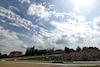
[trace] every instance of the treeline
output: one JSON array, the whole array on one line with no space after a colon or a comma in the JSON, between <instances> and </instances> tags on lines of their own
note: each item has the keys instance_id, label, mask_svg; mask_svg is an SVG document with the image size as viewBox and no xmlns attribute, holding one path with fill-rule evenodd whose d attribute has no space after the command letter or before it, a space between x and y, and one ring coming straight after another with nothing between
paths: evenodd
<instances>
[{"instance_id":1,"label":"treeline","mask_svg":"<svg viewBox=\"0 0 100 67\"><path fill-rule=\"evenodd\" d=\"M96 47L86 47L86 46L82 48L78 46L76 49L77 50L75 50L71 48L71 49L67 47L66 46L64 51L66 52L64 53L67 53L77 52L89 49L99 49Z\"/></svg>"},{"instance_id":2,"label":"treeline","mask_svg":"<svg viewBox=\"0 0 100 67\"><path fill-rule=\"evenodd\" d=\"M30 48L25 49L27 50L26 51L25 55L22 56L35 56L46 55L50 55L54 54L54 48L50 49L42 49L44 50L35 49L35 46L34 46ZM80 48L79 46L75 49L67 47L65 47L63 51L65 51L65 53L70 53L77 52L89 49L99 49L96 47L84 47ZM8 54L1 54L0 52L0 58L5 58L10 57L6 55ZM58 50L59 50L59 49L58 48Z\"/></svg>"},{"instance_id":3,"label":"treeline","mask_svg":"<svg viewBox=\"0 0 100 67\"><path fill-rule=\"evenodd\" d=\"M8 58L7 54L1 54L0 52L0 58Z\"/></svg>"},{"instance_id":4,"label":"treeline","mask_svg":"<svg viewBox=\"0 0 100 67\"><path fill-rule=\"evenodd\" d=\"M39 55L37 56L42 55L49 55L53 54L54 50L54 48L50 49L42 49L44 50L35 49L35 46L31 47L33 48L27 48L25 55L26 56L32 56Z\"/></svg>"},{"instance_id":5,"label":"treeline","mask_svg":"<svg viewBox=\"0 0 100 67\"><path fill-rule=\"evenodd\" d=\"M49 55L54 54L54 48L50 49L42 49L44 50L35 49L35 46L34 46L30 48L27 48L26 51L25 56L33 56L37 55L35 56L44 55ZM65 47L64 51L66 52L64 53L68 53L77 52L89 49L99 49L96 47L86 47L80 48L79 46L74 50L73 48ZM59 49L58 48L58 50L59 50Z\"/></svg>"}]
</instances>

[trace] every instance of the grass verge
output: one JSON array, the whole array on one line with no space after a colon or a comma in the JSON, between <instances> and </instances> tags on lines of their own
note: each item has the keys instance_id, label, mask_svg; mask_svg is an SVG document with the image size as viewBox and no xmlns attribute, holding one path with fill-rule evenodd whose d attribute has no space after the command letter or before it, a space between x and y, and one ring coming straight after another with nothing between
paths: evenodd
<instances>
[{"instance_id":1,"label":"grass verge","mask_svg":"<svg viewBox=\"0 0 100 67\"><path fill-rule=\"evenodd\" d=\"M50 60L39 60L27 59L18 59L16 60L20 60L31 61L52 61Z\"/></svg>"}]
</instances>

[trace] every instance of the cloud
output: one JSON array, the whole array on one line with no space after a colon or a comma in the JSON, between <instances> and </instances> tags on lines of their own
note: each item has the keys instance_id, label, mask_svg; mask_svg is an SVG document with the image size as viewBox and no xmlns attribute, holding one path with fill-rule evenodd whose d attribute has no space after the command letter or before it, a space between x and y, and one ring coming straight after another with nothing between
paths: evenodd
<instances>
[{"instance_id":1,"label":"cloud","mask_svg":"<svg viewBox=\"0 0 100 67\"><path fill-rule=\"evenodd\" d=\"M26 3L30 4L32 2L29 0L18 0L19 2L23 3L27 2Z\"/></svg>"},{"instance_id":2,"label":"cloud","mask_svg":"<svg viewBox=\"0 0 100 67\"><path fill-rule=\"evenodd\" d=\"M77 12L78 12L82 9L81 8L85 9L83 8L87 9L85 8L90 8L91 10L91 7L94 2L93 0L87 0L89 1L85 0L80 0L82 1L78 0L72 0L73 4L74 4L74 8L73 9Z\"/></svg>"},{"instance_id":3,"label":"cloud","mask_svg":"<svg viewBox=\"0 0 100 67\"><path fill-rule=\"evenodd\" d=\"M10 10L8 10L5 8L0 6L0 15L2 18L0 19L5 21L4 22L11 25L19 27L22 27L28 30L30 30L30 26L33 27L34 26L35 27L37 25L33 25L32 22L21 17ZM4 20L5 18L7 20ZM8 23L8 21L9 21L9 22Z\"/></svg>"},{"instance_id":4,"label":"cloud","mask_svg":"<svg viewBox=\"0 0 100 67\"><path fill-rule=\"evenodd\" d=\"M29 8L25 10L27 11L21 14L23 15L19 15L15 13L14 13L13 9L18 11L16 7L12 6L9 6L9 10L1 6L0 7L0 19L1 23L3 23L11 26L11 25L18 28L19 29L25 28L27 33L28 34L24 33L20 34L20 33L12 31L11 29L6 29L2 27L0 27L0 51L2 50L3 53L7 53L15 49L12 47L18 47L14 50L21 49L22 49L23 53L25 51L25 47L29 46L30 47L35 46L36 48L43 49L48 48L52 48L54 47L56 49L61 48L59 49L64 49L65 46L67 46L75 49L78 46L92 46L92 45L100 47L99 46L100 34L99 29L100 25L99 22L100 18L99 17L97 18L93 21L86 21L86 17L84 16L77 15L73 13L67 13L56 11L57 10L55 7L54 11L52 6L55 6L50 4L49 5L46 3L31 3L30 0L18 0L22 3L28 3L27 7ZM32 18L33 16L34 20L29 20L31 16ZM23 16L28 16L28 19L27 17L23 18ZM11 48L11 50L8 49ZM19 8L21 11L20 7ZM23 14L26 13L25 15ZM1 24L0 26L2 26ZM38 20L40 21L37 21ZM40 24L42 25L39 25ZM7 48L8 47L10 48Z\"/></svg>"},{"instance_id":5,"label":"cloud","mask_svg":"<svg viewBox=\"0 0 100 67\"><path fill-rule=\"evenodd\" d=\"M61 22L63 23L53 21L50 23L56 27L55 30L56 31L61 32L61 33L69 35L74 34L80 33L83 34L85 33L90 29L87 24L81 23L79 23L75 20L73 20L69 19L68 22ZM67 32L68 32L68 33L67 34Z\"/></svg>"},{"instance_id":6,"label":"cloud","mask_svg":"<svg viewBox=\"0 0 100 67\"><path fill-rule=\"evenodd\" d=\"M44 38L42 37L44 34L48 34L48 30L45 29L36 25L32 24L32 22L23 18L22 18L18 15L11 11L6 9L7 8L1 7L0 8L0 16L2 17L1 20L4 20L5 18L7 19L3 22L17 27L22 27L28 30L29 30L30 34L33 34L29 36L35 36L31 39L31 37L29 38L33 41L34 45L38 46L42 45L43 47L43 44L45 48L48 44L51 45L53 45L50 43L53 43L49 40L46 42L44 42ZM9 19L10 22L8 22ZM11 32L10 31L10 33L11 33ZM23 34L24 34L24 33L23 32ZM38 35L38 36L37 37L37 35ZM5 35L5 37L6 37L6 36ZM35 39L34 40L34 38L35 38ZM8 40L9 40L9 39L8 38ZM10 41L10 43L11 43L11 42ZM34 44L34 42L35 42L35 43ZM53 46L51 46L51 47L52 47Z\"/></svg>"},{"instance_id":7,"label":"cloud","mask_svg":"<svg viewBox=\"0 0 100 67\"><path fill-rule=\"evenodd\" d=\"M4 29L4 28L0 26L0 52L4 54L4 53L9 54L9 52L14 51L19 51L19 50L25 53L27 45L19 39L17 35L19 34L17 33L7 29Z\"/></svg>"},{"instance_id":8,"label":"cloud","mask_svg":"<svg viewBox=\"0 0 100 67\"><path fill-rule=\"evenodd\" d=\"M70 47L76 48L72 46L76 45L74 46L78 47L76 46L82 46L80 47L87 46L92 46L94 44L94 46L98 46L96 45L100 46L98 45L99 43L98 41L96 44L91 41L94 39L99 38L98 36L100 36L99 33L99 31L92 28L92 21L86 21L84 16L78 16L74 14L65 14L70 16L73 18L68 18L67 21L61 21L63 22L57 21L51 21L51 23L55 28L52 30L54 34L61 36L59 37L61 38L57 38L56 44L66 45ZM67 37L62 37L62 35L67 35ZM79 19L82 18L81 20ZM98 35L95 35L96 34Z\"/></svg>"},{"instance_id":9,"label":"cloud","mask_svg":"<svg viewBox=\"0 0 100 67\"><path fill-rule=\"evenodd\" d=\"M59 44L57 45L62 44L66 44L64 45L68 44L68 39L64 38L60 38L62 39L58 39L56 42L56 44Z\"/></svg>"},{"instance_id":10,"label":"cloud","mask_svg":"<svg viewBox=\"0 0 100 67\"><path fill-rule=\"evenodd\" d=\"M96 29L100 29L100 16L94 19L94 28Z\"/></svg>"},{"instance_id":11,"label":"cloud","mask_svg":"<svg viewBox=\"0 0 100 67\"><path fill-rule=\"evenodd\" d=\"M29 15L33 15L34 17L34 15L41 18L41 19L45 19L46 20L50 17L50 13L48 11L46 7L41 4L37 4L33 3L35 4L30 4L29 9L28 7L27 14Z\"/></svg>"},{"instance_id":12,"label":"cloud","mask_svg":"<svg viewBox=\"0 0 100 67\"><path fill-rule=\"evenodd\" d=\"M100 48L100 38L99 37L97 38L92 39L92 43L95 47L96 46Z\"/></svg>"},{"instance_id":13,"label":"cloud","mask_svg":"<svg viewBox=\"0 0 100 67\"><path fill-rule=\"evenodd\" d=\"M9 6L9 8L8 6L9 10L13 11L14 10L18 12L20 12L20 10L18 8L13 6Z\"/></svg>"},{"instance_id":14,"label":"cloud","mask_svg":"<svg viewBox=\"0 0 100 67\"><path fill-rule=\"evenodd\" d=\"M33 35L29 35L34 37L30 37L30 40L32 40L34 44L28 45L30 46L34 45L38 47L40 46L47 47L51 45L51 48L54 46L60 47L56 44L53 45L52 43L53 37L51 40L51 38L47 40L45 38L44 36L43 38L44 34L52 35L48 33L50 32L49 31L43 28L36 25L32 24L32 22L23 18L11 11L6 9L7 8L1 7L0 8L0 16L2 17L1 20L4 20L6 17L6 21L5 19L4 23L9 24L13 26L20 27L22 27L30 31L28 32ZM11 41L9 42L10 38L8 37L9 39L4 41L2 41L1 46L2 44L9 45L11 44L12 47L12 44L16 44L13 46L18 47L15 49L19 48L21 48L25 47L24 43L23 42L25 41L20 40L20 42L18 37L15 32L15 38L16 36L15 40L13 37L14 41L12 43ZM9 36L14 35L10 33L13 33L11 32L10 31L8 36L11 35ZM18 44L22 44L24 45L18 46L16 45L20 45ZM8 52L10 52L10 50L6 51ZM7 37L7 36L3 36L6 38ZM5 54L7 52L5 51L4 51ZM8 47L3 48L6 49ZM10 22L8 22L9 19ZM7 41L7 43L5 42L6 41ZM14 50L14 49L10 49L13 50ZM0 47L2 48L4 47ZM13 43L14 42L16 43Z\"/></svg>"}]
</instances>

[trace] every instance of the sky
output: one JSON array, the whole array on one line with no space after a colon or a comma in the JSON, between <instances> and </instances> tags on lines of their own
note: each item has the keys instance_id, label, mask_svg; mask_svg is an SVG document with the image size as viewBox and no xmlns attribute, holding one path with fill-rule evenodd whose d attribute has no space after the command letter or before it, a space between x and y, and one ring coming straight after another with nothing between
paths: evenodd
<instances>
[{"instance_id":1,"label":"sky","mask_svg":"<svg viewBox=\"0 0 100 67\"><path fill-rule=\"evenodd\" d=\"M59 49L63 49L63 51L65 46L66 46L70 48L76 49L77 46L83 47L85 46L89 47L91 46L95 47L100 48L100 3L99 5L100 1L98 0L8 0L0 0L0 53L5 54L5 53L8 54L12 51L22 51L24 55L27 47L30 47L35 46L35 48L40 49L52 49L50 48Z\"/></svg>"}]
</instances>

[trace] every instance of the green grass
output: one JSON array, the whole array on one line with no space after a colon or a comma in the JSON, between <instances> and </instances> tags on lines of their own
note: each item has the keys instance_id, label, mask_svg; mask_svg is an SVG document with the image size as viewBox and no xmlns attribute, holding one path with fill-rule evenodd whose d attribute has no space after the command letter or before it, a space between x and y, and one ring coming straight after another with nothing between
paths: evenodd
<instances>
[{"instance_id":1,"label":"green grass","mask_svg":"<svg viewBox=\"0 0 100 67\"><path fill-rule=\"evenodd\" d=\"M54 54L52 55L45 55L37 56L33 56L21 57L15 58L19 60L20 59L25 59L30 60L27 58L31 58L40 57L44 57L55 56L60 56L65 54Z\"/></svg>"},{"instance_id":2,"label":"green grass","mask_svg":"<svg viewBox=\"0 0 100 67\"><path fill-rule=\"evenodd\" d=\"M22 60L25 61L23 60L28 61L48 61L52 62L54 60L38 60L30 59L26 58L28 59L16 59L18 60ZM71 60L64 60L64 62L74 62Z\"/></svg>"},{"instance_id":3,"label":"green grass","mask_svg":"<svg viewBox=\"0 0 100 67\"><path fill-rule=\"evenodd\" d=\"M34 60L32 59L16 59L19 60Z\"/></svg>"},{"instance_id":4,"label":"green grass","mask_svg":"<svg viewBox=\"0 0 100 67\"><path fill-rule=\"evenodd\" d=\"M52 61L50 60L40 60L28 59L16 59L19 60L23 60L34 61Z\"/></svg>"}]
</instances>

